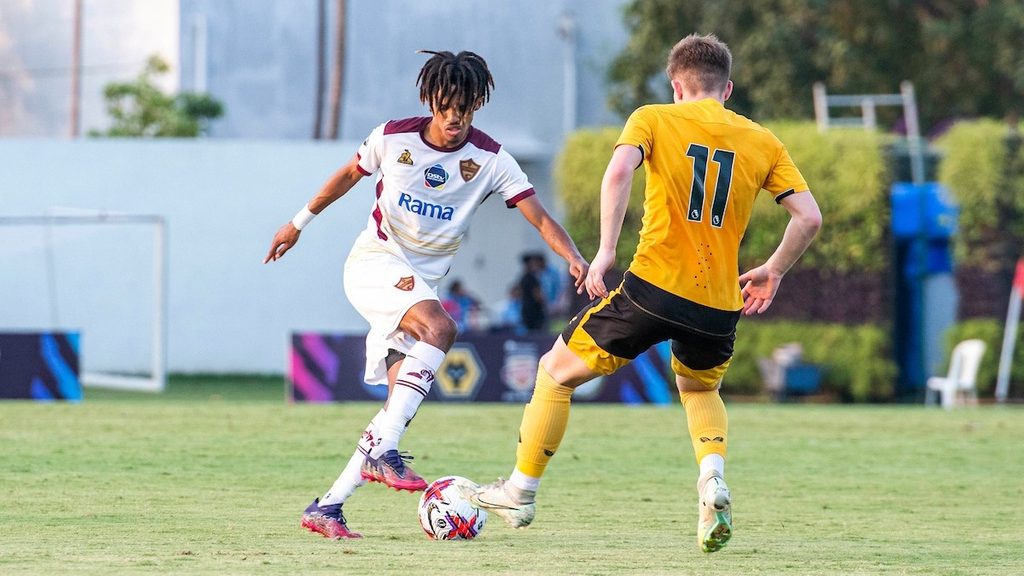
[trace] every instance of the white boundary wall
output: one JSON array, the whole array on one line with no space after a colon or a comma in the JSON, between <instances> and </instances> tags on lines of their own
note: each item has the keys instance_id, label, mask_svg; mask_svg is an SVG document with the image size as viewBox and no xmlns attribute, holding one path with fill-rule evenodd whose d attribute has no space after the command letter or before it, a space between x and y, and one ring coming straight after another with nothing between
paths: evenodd
<instances>
[{"instance_id":1,"label":"white boundary wall","mask_svg":"<svg viewBox=\"0 0 1024 576\"><path fill-rule=\"evenodd\" d=\"M343 296L341 269L352 241L365 224L373 199L373 179L367 178L305 229L300 244L280 262L262 265L274 232L310 198L328 176L355 153L358 142L336 143L181 140L0 140L0 216L41 215L56 207L163 215L168 227L168 369L173 372L283 373L288 333L292 330L363 331L367 326ZM492 198L479 210L449 278L461 277L467 286L486 300L498 300L519 273L518 254L543 246L534 231L518 213ZM3 259L0 252L0 330L50 329L45 286L37 271ZM107 238L89 249L115 265L123 258L134 263L123 268L140 273L139 290L121 289L117 294L99 293L98 283L90 281L88 267L74 266L60 273L61 286L72 286L84 302L118 302L121 307L147 310L151 267L136 265L138 247L119 244ZM125 348L116 341L91 342L89 327L103 311L86 306L76 311L76 325L54 327L82 330L83 355L93 355L92 369L111 369L124 363ZM546 205L553 210L545 165L523 163ZM145 368L148 357L137 362Z\"/></svg>"}]
</instances>

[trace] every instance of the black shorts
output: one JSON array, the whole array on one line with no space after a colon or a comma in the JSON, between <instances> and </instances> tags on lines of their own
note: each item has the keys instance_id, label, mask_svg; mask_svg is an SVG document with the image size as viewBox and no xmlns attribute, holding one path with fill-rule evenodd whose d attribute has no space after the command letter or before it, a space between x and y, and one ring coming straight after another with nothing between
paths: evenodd
<instances>
[{"instance_id":1,"label":"black shorts","mask_svg":"<svg viewBox=\"0 0 1024 576\"><path fill-rule=\"evenodd\" d=\"M735 319L728 334L712 334L702 330L703 326L689 326L650 311L665 309L665 302L654 303L636 302L634 295L645 290L630 290L639 283L648 284L628 273L623 283L606 298L595 300L577 314L561 334L566 345L594 371L603 374L611 374L655 344L668 340L672 341L672 368L677 375L697 380L712 388L718 385L732 358L735 338ZM716 317L709 325L714 331L722 331L729 324ZM706 307L672 296L684 302L676 306L695 306L702 309ZM739 316L739 311L726 314Z\"/></svg>"}]
</instances>

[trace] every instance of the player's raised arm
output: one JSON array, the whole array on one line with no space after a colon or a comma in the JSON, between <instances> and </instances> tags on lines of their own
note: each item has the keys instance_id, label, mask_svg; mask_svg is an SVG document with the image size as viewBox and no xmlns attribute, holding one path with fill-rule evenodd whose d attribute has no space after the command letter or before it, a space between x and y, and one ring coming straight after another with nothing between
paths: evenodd
<instances>
[{"instance_id":1,"label":"player's raised arm","mask_svg":"<svg viewBox=\"0 0 1024 576\"><path fill-rule=\"evenodd\" d=\"M263 262L265 264L280 258L292 247L297 243L300 232L311 220L333 202L347 193L363 176L358 166L359 156L355 155L352 160L332 175L321 189L293 219L281 227L274 236L270 250Z\"/></svg>"},{"instance_id":2,"label":"player's raised arm","mask_svg":"<svg viewBox=\"0 0 1024 576\"><path fill-rule=\"evenodd\" d=\"M743 311L744 315L760 314L766 311L770 306L781 282L782 278L805 251L819 231L822 221L820 210L815 200L809 191L786 196L780 202L790 214L791 218L780 245L766 263L743 274L739 278L744 302Z\"/></svg>"},{"instance_id":3,"label":"player's raised arm","mask_svg":"<svg viewBox=\"0 0 1024 576\"><path fill-rule=\"evenodd\" d=\"M573 276L576 289L578 294L582 293L584 282L587 276L588 264L582 256L576 246L563 227L551 217L535 195L519 201L516 205L524 216L539 232L542 238L551 248L569 264L569 272Z\"/></svg>"},{"instance_id":4,"label":"player's raised arm","mask_svg":"<svg viewBox=\"0 0 1024 576\"><path fill-rule=\"evenodd\" d=\"M634 146L622 145L616 147L607 167L602 181L601 198L601 209L600 242L599 249L592 262L586 281L587 293L592 298L609 296L604 281L604 276L614 264L617 244L621 231L631 189L633 172L643 159L640 149Z\"/></svg>"}]
</instances>

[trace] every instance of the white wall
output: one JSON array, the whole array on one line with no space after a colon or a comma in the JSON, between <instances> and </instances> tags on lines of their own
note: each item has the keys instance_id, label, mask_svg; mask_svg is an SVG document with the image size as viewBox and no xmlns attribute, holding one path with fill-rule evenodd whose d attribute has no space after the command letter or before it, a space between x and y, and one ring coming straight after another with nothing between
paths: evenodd
<instances>
[{"instance_id":1,"label":"white wall","mask_svg":"<svg viewBox=\"0 0 1024 576\"><path fill-rule=\"evenodd\" d=\"M371 179L366 179L311 224L297 247L280 262L262 265L274 232L313 195L325 179L355 152L358 143L265 142L218 140L141 141L137 140L0 140L0 216L41 215L56 207L164 215L169 223L169 370L181 372L283 372L288 333L292 330L361 331L367 326L346 301L341 285L341 268L352 241L365 224L374 194ZM56 298L51 300L44 247L45 229L0 227L0 330L60 328L82 330L84 370L145 370L149 361L149 319L152 240L150 231L140 225L120 229L92 227L53 230ZM499 299L519 272L518 254L542 244L520 214L491 199L480 208L451 273L487 300ZM545 167L523 165L531 177ZM538 187L545 204L551 206L550 194ZM51 325L56 301L58 326Z\"/></svg>"},{"instance_id":2,"label":"white wall","mask_svg":"<svg viewBox=\"0 0 1024 576\"><path fill-rule=\"evenodd\" d=\"M576 105L578 126L619 124L622 120L607 108L607 65L629 40L621 18L626 0L522 0L515 2L480 2L476 0L447 0L438 3L419 0L378 0L347 3L345 69L340 137L361 140L383 119L423 114L414 80L427 57L416 50L474 50L487 60L496 84L490 101L477 116L478 121L503 135L503 141L532 141L552 152L560 146L563 130L563 97L567 88L563 65L566 45L557 32L561 16L571 14L576 23ZM316 0L262 0L258 2L225 2L221 0L180 0L182 89L192 89L195 66L193 21L205 20L207 91L225 103L225 116L211 124L212 137L276 138L311 138L314 115L316 59ZM328 61L333 59L334 2L328 2Z\"/></svg>"}]
</instances>

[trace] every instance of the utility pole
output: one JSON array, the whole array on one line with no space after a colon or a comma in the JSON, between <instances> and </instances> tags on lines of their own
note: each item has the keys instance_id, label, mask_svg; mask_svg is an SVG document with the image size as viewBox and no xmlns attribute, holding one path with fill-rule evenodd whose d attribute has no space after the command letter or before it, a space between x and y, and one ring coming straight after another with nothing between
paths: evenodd
<instances>
[{"instance_id":1,"label":"utility pole","mask_svg":"<svg viewBox=\"0 0 1024 576\"><path fill-rule=\"evenodd\" d=\"M316 67L315 98L315 104L313 134L313 139L318 140L322 138L322 128L325 81L326 19L326 8L327 0L317 0Z\"/></svg>"},{"instance_id":2,"label":"utility pole","mask_svg":"<svg viewBox=\"0 0 1024 576\"><path fill-rule=\"evenodd\" d=\"M73 0L73 27L72 50L71 81L70 108L70 121L69 136L73 139L79 137L80 102L81 96L81 71L82 65L81 61L82 43L82 18L83 0Z\"/></svg>"},{"instance_id":3,"label":"utility pole","mask_svg":"<svg viewBox=\"0 0 1024 576\"><path fill-rule=\"evenodd\" d=\"M577 118L577 87L578 81L576 63L576 56L578 43L577 32L578 28L573 12L565 11L557 20L557 33L564 43L563 58L563 136L567 136L576 128Z\"/></svg>"},{"instance_id":4,"label":"utility pole","mask_svg":"<svg viewBox=\"0 0 1024 576\"><path fill-rule=\"evenodd\" d=\"M331 87L330 102L330 114L327 134L327 138L334 140L338 139L340 127L341 105L344 71L345 47L346 40L345 33L346 0L337 0L335 26L336 48Z\"/></svg>"}]
</instances>

